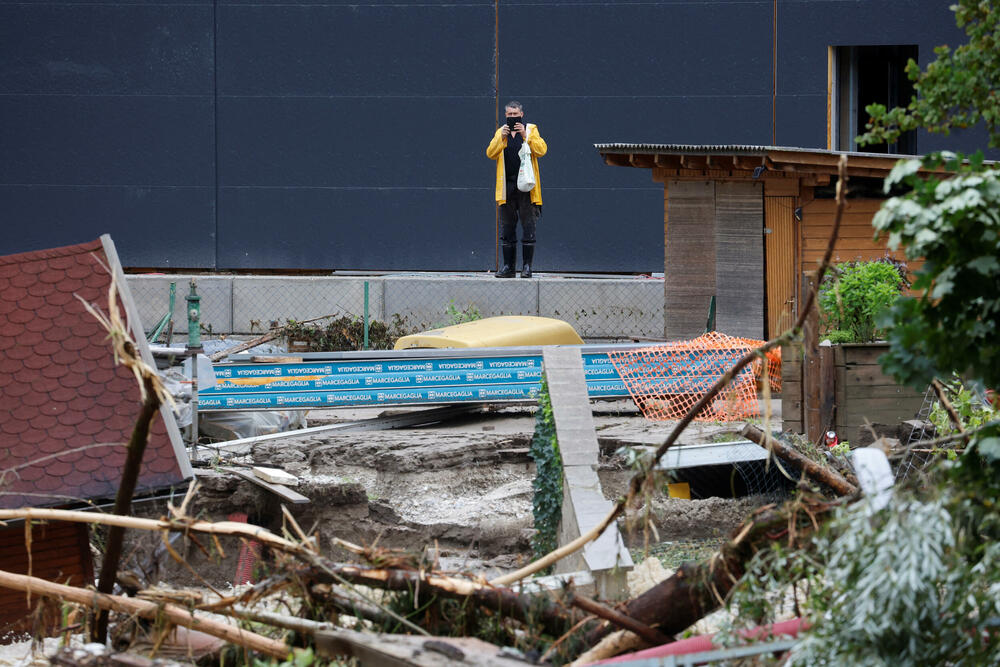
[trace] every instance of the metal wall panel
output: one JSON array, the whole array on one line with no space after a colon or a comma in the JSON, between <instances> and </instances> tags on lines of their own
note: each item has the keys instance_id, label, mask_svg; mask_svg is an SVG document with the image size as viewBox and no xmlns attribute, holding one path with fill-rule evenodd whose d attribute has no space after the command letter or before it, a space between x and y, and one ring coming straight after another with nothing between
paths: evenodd
<instances>
[{"instance_id":1,"label":"metal wall panel","mask_svg":"<svg viewBox=\"0 0 1000 667\"><path fill-rule=\"evenodd\" d=\"M520 98L551 147L540 166L545 204L536 263L541 270L647 272L660 268L660 186L650 181L648 171L607 167L591 146L597 142L771 143L824 147L826 142L826 50L828 45L917 43L925 63L936 44L964 41L945 3L936 0L847 2L779 0L742 2L675 0L619 3L591 0L428 0L412 4L389 0L255 0L161 0L155 3L107 0L0 0L0 211L4 224L0 254L77 242L107 231L115 238L126 266L235 269L318 268L479 270L493 267L495 215L492 193L494 168L483 152L497 123L496 104ZM920 147L970 149L986 144L982 132L920 138Z\"/></svg>"},{"instance_id":2,"label":"metal wall panel","mask_svg":"<svg viewBox=\"0 0 1000 667\"><path fill-rule=\"evenodd\" d=\"M123 263L132 266L214 267L215 172L213 14L211 1L141 3L127 2L0 2L0 209L5 233L0 238L0 255L81 242L109 232L119 243Z\"/></svg>"}]
</instances>

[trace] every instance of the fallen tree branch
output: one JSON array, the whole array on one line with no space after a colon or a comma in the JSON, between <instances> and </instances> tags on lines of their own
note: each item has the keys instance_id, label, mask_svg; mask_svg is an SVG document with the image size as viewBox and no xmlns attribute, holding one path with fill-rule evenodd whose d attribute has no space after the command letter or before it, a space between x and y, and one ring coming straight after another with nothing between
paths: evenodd
<instances>
[{"instance_id":1,"label":"fallen tree branch","mask_svg":"<svg viewBox=\"0 0 1000 667\"><path fill-rule=\"evenodd\" d=\"M838 167L837 206L830 238L818 270L814 287L810 291L797 320L792 328L742 357L692 406L667 437L656 449L647 467L632 478L626 496L618 500L612 509L596 526L573 541L512 573L494 579L489 583L499 586L509 585L534 574L577 551L602 534L622 513L630 500L639 494L649 475L669 448L673 446L680 435L701 411L708 406L742 369L756 360L763 358L767 352L800 336L808 314L813 308L819 286L822 282L832 257L835 241L839 232L845 204L847 173L846 174L847 156L841 155Z\"/></svg>"},{"instance_id":2,"label":"fallen tree branch","mask_svg":"<svg viewBox=\"0 0 1000 667\"><path fill-rule=\"evenodd\" d=\"M774 534L787 535L798 546L809 540L821 524L818 520L830 516L835 507L848 499L832 501L799 497L778 506L765 506L731 533L730 539L711 557L698 563L683 563L673 575L624 605L623 612L640 623L644 623L666 635L675 635L721 606L728 594L744 574L746 566L757 552L768 547L774 540ZM605 622L597 627L591 626L586 636L586 645L593 646L615 629Z\"/></svg>"},{"instance_id":3,"label":"fallen tree branch","mask_svg":"<svg viewBox=\"0 0 1000 667\"><path fill-rule=\"evenodd\" d=\"M644 624L637 621L626 615L606 606L582 596L574 594L570 600L571 604L589 613L604 619L608 622L618 627L632 632L648 642L655 645L671 642L671 638Z\"/></svg>"},{"instance_id":4,"label":"fallen tree branch","mask_svg":"<svg viewBox=\"0 0 1000 667\"><path fill-rule=\"evenodd\" d=\"M937 396L939 401L946 412L949 418L959 433L964 433L965 429L955 409L947 397L945 387L936 377L930 384Z\"/></svg>"},{"instance_id":5,"label":"fallen tree branch","mask_svg":"<svg viewBox=\"0 0 1000 667\"><path fill-rule=\"evenodd\" d=\"M857 487L850 483L837 471L822 465L816 462L790 447L751 424L747 424L741 431L741 435L760 445L791 466L815 481L820 483L831 489L839 495L846 496L852 495L858 491Z\"/></svg>"},{"instance_id":6,"label":"fallen tree branch","mask_svg":"<svg viewBox=\"0 0 1000 667\"><path fill-rule=\"evenodd\" d=\"M286 659L291 651L285 643L213 619L195 615L192 611L172 604L159 604L141 599L116 596L51 582L40 578L0 571L0 586L16 590L26 591L57 599L65 600L89 607L118 612L154 620L163 618L176 625L198 630L237 645L280 659Z\"/></svg>"},{"instance_id":7,"label":"fallen tree branch","mask_svg":"<svg viewBox=\"0 0 1000 667\"><path fill-rule=\"evenodd\" d=\"M56 520L97 524L151 531L186 532L199 532L217 535L227 535L260 541L267 546L287 553L296 554L307 551L303 546L279 536L263 528L246 523L229 521L215 522L197 520L149 519L83 511L35 508L22 508L20 509L0 509L0 521L17 519L32 520Z\"/></svg>"},{"instance_id":8,"label":"fallen tree branch","mask_svg":"<svg viewBox=\"0 0 1000 667\"><path fill-rule=\"evenodd\" d=\"M435 595L446 598L459 599L468 599L480 606L525 622L538 622L550 633L557 636L583 618L583 614L576 613L543 594L522 594L508 588L495 587L471 581L441 576L416 570L386 569L370 569L350 564L326 563L321 568L314 566L312 572L299 572L301 579L332 583L341 578L352 583L389 590L410 592L420 599Z\"/></svg>"}]
</instances>

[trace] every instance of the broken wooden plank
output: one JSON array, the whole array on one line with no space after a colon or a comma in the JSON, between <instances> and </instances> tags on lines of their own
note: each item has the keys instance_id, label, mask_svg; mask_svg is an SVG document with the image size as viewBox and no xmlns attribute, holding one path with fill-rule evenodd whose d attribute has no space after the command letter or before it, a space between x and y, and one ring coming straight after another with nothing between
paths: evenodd
<instances>
[{"instance_id":1,"label":"broken wooden plank","mask_svg":"<svg viewBox=\"0 0 1000 667\"><path fill-rule=\"evenodd\" d=\"M303 504L311 502L309 498L285 486L268 482L254 475L250 470L231 467L220 467L219 470L236 475L261 487L275 494L285 501L295 504Z\"/></svg>"},{"instance_id":2,"label":"broken wooden plank","mask_svg":"<svg viewBox=\"0 0 1000 667\"><path fill-rule=\"evenodd\" d=\"M299 485L299 479L283 470L278 468L259 466L253 466L251 469L254 475L263 480L272 484L281 485L287 487Z\"/></svg>"}]
</instances>

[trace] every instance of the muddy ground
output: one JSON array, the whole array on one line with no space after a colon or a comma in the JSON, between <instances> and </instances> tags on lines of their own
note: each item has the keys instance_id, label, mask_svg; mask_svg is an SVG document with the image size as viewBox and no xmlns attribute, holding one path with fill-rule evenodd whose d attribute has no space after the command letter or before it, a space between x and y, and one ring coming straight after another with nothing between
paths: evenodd
<instances>
[{"instance_id":1,"label":"muddy ground","mask_svg":"<svg viewBox=\"0 0 1000 667\"><path fill-rule=\"evenodd\" d=\"M534 427L533 406L497 408L428 427L387 431L335 432L296 436L254 444L251 453L227 464L279 467L301 479L297 490L312 502L288 506L303 529L320 536L322 550L329 552L332 538L418 551L433 546L444 569L494 573L511 569L530 558L533 464L527 452ZM628 546L639 551L646 542L719 540L763 500L759 498L682 500L659 497L651 502L658 540L631 522L621 522ZM623 493L631 474L615 451L624 446L657 445L674 427L674 422L648 423L629 401L594 403L594 418L602 453L599 472L605 497L613 501ZM217 470L220 462L214 459L199 469L200 488L189 511L200 518L219 520L247 515L248 521L279 532L283 529L279 498L246 480ZM197 572L216 586L232 580L239 548L229 548L224 559L215 554L209 560L189 547L183 550ZM681 445L728 440L743 424L695 423L680 437ZM376 417L378 410L322 410L308 413L309 426ZM168 578L175 583L197 583L190 570L170 565ZM163 513L163 506L147 505L141 511L154 516ZM136 543L136 555L147 552L153 545Z\"/></svg>"}]
</instances>

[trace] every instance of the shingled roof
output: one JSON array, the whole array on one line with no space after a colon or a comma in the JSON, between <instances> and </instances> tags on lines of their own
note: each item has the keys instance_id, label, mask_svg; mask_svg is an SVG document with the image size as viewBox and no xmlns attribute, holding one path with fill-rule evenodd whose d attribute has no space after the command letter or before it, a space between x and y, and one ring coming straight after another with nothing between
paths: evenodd
<instances>
[{"instance_id":1,"label":"shingled roof","mask_svg":"<svg viewBox=\"0 0 1000 667\"><path fill-rule=\"evenodd\" d=\"M0 257L0 508L64 505L85 500L114 498L125 460L127 442L142 404L137 383L128 368L115 365L108 336L75 296L106 310L111 277L105 267L121 273L114 247L107 235L95 242ZM172 413L161 408L161 418L154 420L137 491L146 492L180 483L192 474ZM148 363L153 363L137 320L129 323ZM119 277L124 312L133 311L124 278Z\"/></svg>"}]
</instances>

